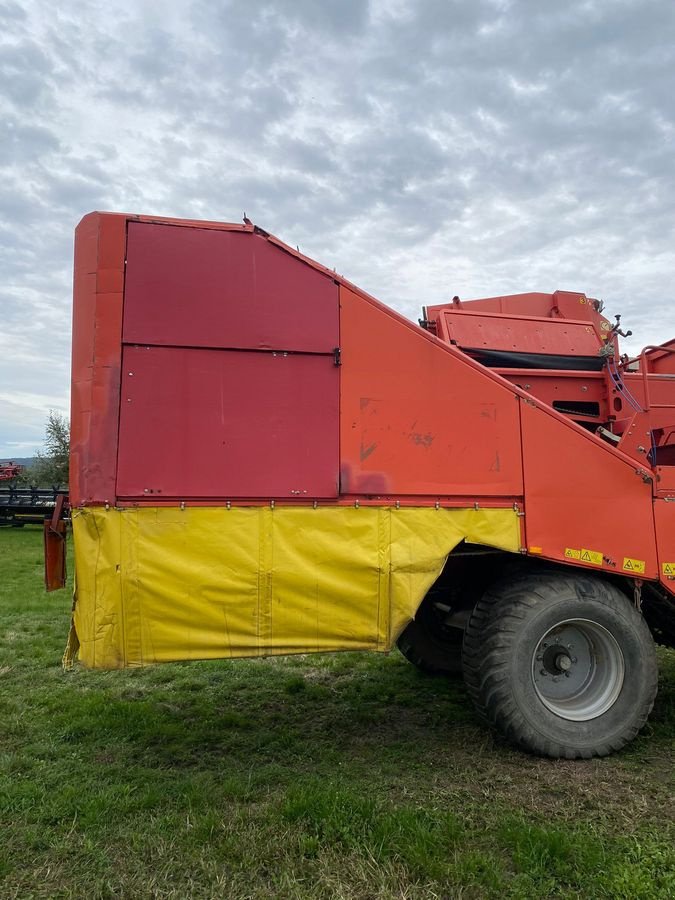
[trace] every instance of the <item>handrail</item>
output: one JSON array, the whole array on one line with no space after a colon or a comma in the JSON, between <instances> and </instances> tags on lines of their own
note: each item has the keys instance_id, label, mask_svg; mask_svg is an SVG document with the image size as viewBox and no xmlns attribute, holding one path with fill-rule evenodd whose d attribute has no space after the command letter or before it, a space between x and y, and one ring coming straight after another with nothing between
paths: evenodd
<instances>
[{"instance_id":1,"label":"handrail","mask_svg":"<svg viewBox=\"0 0 675 900\"><path fill-rule=\"evenodd\" d=\"M639 357L640 363L640 373L642 377L643 385L645 407L648 411L650 407L649 382L648 376L649 364L647 358L647 352L657 350L667 353L675 354L675 348L668 347L664 345L647 345L642 350Z\"/></svg>"}]
</instances>

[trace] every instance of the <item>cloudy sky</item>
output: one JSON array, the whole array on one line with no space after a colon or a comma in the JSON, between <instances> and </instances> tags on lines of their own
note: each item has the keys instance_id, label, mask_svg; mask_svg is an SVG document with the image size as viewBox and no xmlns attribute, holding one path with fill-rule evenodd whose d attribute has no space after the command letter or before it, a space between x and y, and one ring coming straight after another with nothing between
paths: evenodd
<instances>
[{"instance_id":1,"label":"cloudy sky","mask_svg":"<svg viewBox=\"0 0 675 900\"><path fill-rule=\"evenodd\" d=\"M68 409L72 230L83 214L94 209L239 221L244 212L254 221L415 319L421 304L527 290L571 289L604 299L610 313L621 312L641 345L675 336L675 3L671 0L340 0L122 0L0 1L0 458L30 455L42 440L47 411Z\"/></svg>"}]
</instances>

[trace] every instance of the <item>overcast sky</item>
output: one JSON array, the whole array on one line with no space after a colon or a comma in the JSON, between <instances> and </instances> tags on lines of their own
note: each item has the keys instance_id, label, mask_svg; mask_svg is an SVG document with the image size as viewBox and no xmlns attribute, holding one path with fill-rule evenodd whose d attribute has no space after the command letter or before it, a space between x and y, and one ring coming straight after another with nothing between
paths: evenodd
<instances>
[{"instance_id":1,"label":"overcast sky","mask_svg":"<svg viewBox=\"0 0 675 900\"><path fill-rule=\"evenodd\" d=\"M675 2L671 0L288 0L123 1L119 2L0 0L0 458L30 455L42 441L48 409L68 411L70 322L73 228L84 213L96 209L241 222L242 214L414 319L421 304L511 291L571 289L604 299L610 313L621 312L641 345L675 336Z\"/></svg>"}]
</instances>

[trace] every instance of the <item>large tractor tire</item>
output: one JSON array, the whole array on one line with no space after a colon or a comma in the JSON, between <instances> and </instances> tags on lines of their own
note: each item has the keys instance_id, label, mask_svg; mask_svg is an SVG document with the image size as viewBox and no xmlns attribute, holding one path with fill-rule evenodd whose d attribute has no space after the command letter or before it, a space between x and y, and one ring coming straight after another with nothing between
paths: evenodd
<instances>
[{"instance_id":1,"label":"large tractor tire","mask_svg":"<svg viewBox=\"0 0 675 900\"><path fill-rule=\"evenodd\" d=\"M645 621L621 590L594 576L541 573L515 577L488 590L473 611L464 634L463 671L468 691L481 717L519 747L540 756L573 759L607 755L622 748L638 734L652 709L657 687L657 666L654 643Z\"/></svg>"},{"instance_id":2,"label":"large tractor tire","mask_svg":"<svg viewBox=\"0 0 675 900\"><path fill-rule=\"evenodd\" d=\"M427 674L444 676L459 675L462 671L462 652L463 628L448 626L445 621L446 613L442 605L438 605L438 594L432 590L424 599L414 619L406 628L398 639L397 646L408 661Z\"/></svg>"}]
</instances>

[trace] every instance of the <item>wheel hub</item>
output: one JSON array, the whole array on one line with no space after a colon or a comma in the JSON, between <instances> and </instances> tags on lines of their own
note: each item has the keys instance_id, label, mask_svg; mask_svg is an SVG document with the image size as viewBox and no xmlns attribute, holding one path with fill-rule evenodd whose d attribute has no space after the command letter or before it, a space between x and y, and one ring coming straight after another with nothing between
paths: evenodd
<instances>
[{"instance_id":1,"label":"wheel hub","mask_svg":"<svg viewBox=\"0 0 675 900\"><path fill-rule=\"evenodd\" d=\"M544 634L534 652L532 662L532 676L535 689L544 706L556 715L571 721L586 721L604 714L616 701L623 685L625 670L624 658L617 641L609 631L597 623L586 619L570 619L559 623Z\"/></svg>"}]
</instances>

